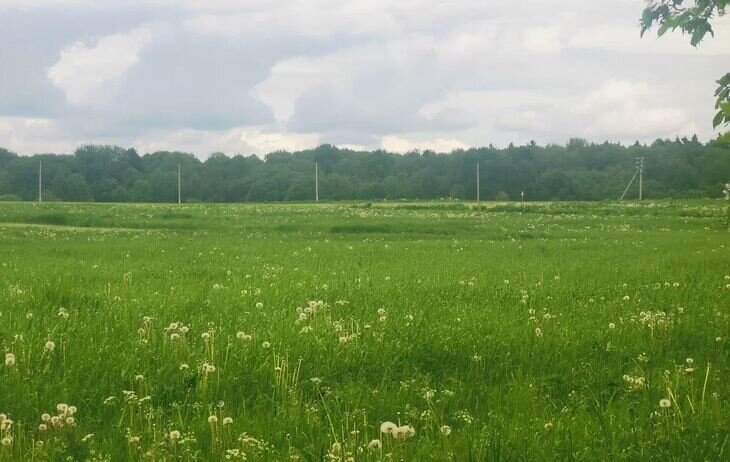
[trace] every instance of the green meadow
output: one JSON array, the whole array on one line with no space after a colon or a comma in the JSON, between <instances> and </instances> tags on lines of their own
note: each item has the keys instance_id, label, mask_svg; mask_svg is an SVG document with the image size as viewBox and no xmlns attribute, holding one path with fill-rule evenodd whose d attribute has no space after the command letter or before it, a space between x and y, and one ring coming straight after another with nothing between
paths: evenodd
<instances>
[{"instance_id":1,"label":"green meadow","mask_svg":"<svg viewBox=\"0 0 730 462\"><path fill-rule=\"evenodd\" d=\"M371 203L232 205L152 205L0 203L0 461L569 461L730 461L730 239L725 201L688 201L565 203Z\"/></svg>"}]
</instances>

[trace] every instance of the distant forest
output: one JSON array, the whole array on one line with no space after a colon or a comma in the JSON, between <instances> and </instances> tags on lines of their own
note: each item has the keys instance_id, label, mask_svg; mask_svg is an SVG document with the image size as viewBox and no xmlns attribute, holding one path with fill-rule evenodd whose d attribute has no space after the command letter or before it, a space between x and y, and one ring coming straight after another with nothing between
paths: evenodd
<instances>
[{"instance_id":1,"label":"distant forest","mask_svg":"<svg viewBox=\"0 0 730 462\"><path fill-rule=\"evenodd\" d=\"M730 178L730 145L714 141L703 145L696 139L657 140L650 145L590 144L580 139L573 139L566 146L530 144L499 149L490 146L441 154L429 151L397 154L384 151L360 152L325 145L299 152L274 152L265 157L213 154L204 162L188 152L156 152L140 156L135 150L116 146L84 145L71 155L41 154L22 157L0 147L0 200L36 200L38 192L38 166L42 160L44 200L115 202L177 202L178 164L181 169L183 202L236 202L311 201L315 197L315 161L318 165L320 200L474 199L476 195L476 163L480 165L480 193L483 200L519 200L522 190L527 200L598 200L618 198L636 171L636 157L645 156L644 197L649 199L721 197L723 186ZM639 186L634 183L626 198L636 198Z\"/></svg>"}]
</instances>

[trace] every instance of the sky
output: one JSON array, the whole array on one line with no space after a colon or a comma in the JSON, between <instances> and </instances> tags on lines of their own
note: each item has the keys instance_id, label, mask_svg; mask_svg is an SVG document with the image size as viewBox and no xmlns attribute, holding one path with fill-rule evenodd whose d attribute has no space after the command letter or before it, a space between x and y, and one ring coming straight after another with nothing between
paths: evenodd
<instances>
[{"instance_id":1,"label":"sky","mask_svg":"<svg viewBox=\"0 0 730 462\"><path fill-rule=\"evenodd\" d=\"M531 142L565 144L571 137L626 143L697 134L703 141L715 136L712 127L714 82L730 69L730 17L715 23L715 36L696 49L677 31L658 40L653 33L640 39L638 23L645 0L147 0L0 0L0 146L24 155L43 152L70 153L80 144L99 143L134 147L141 153L163 150L181 150L205 158L212 152L264 155L275 150L300 150L326 143L355 149L424 150L448 151L458 148Z\"/></svg>"}]
</instances>

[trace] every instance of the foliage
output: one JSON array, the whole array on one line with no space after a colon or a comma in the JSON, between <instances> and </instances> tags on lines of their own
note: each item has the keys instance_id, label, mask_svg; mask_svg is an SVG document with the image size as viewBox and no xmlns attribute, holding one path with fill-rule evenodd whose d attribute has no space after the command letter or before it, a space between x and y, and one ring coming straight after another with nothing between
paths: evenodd
<instances>
[{"instance_id":1,"label":"foliage","mask_svg":"<svg viewBox=\"0 0 730 462\"><path fill-rule=\"evenodd\" d=\"M667 31L679 29L690 36L690 41L693 46L698 46L708 33L714 36L711 20L726 14L726 9L730 0L694 0L690 1L680 0L661 0L652 2L644 11L641 20L641 36L656 24L658 37L664 35ZM719 86L715 92L716 102L715 107L718 111L713 120L713 126L730 125L730 72L717 81Z\"/></svg>"},{"instance_id":2,"label":"foliage","mask_svg":"<svg viewBox=\"0 0 730 462\"><path fill-rule=\"evenodd\" d=\"M528 200L598 200L618 198L633 175L636 156L646 157L645 198L717 197L730 169L730 144L719 140L704 144L693 139L658 140L650 145L591 144L581 139L572 139L567 146L550 145L543 147L533 144L497 149L493 147L458 150L446 155L427 151L400 155L383 151L365 152L342 149L327 145L297 153L278 152L264 158L238 156L228 157L219 153L203 161L185 152L157 152L140 156L134 150L111 146L84 145L73 155L41 154L27 157L0 150L0 195L12 194L25 200L37 200L38 162L43 161L44 200L111 202L177 202L177 165L182 170L182 197L184 201L233 202L310 201L314 199L314 163L319 165L320 196L322 200L474 199L476 195L476 162L480 163L482 200L519 200L522 190ZM638 196L636 184L627 197Z\"/></svg>"}]
</instances>

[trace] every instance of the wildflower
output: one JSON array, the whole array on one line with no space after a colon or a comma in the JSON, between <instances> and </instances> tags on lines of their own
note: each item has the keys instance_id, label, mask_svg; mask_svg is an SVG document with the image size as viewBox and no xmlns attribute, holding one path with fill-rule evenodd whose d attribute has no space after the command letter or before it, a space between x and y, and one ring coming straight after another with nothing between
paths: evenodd
<instances>
[{"instance_id":1,"label":"wildflower","mask_svg":"<svg viewBox=\"0 0 730 462\"><path fill-rule=\"evenodd\" d=\"M77 410L76 406L70 405L72 406L68 406L66 413L69 415L74 415L77 411Z\"/></svg>"},{"instance_id":2,"label":"wildflower","mask_svg":"<svg viewBox=\"0 0 730 462\"><path fill-rule=\"evenodd\" d=\"M71 416L67 416L65 420L65 423L70 426L74 426L76 422L75 423L75 418Z\"/></svg>"},{"instance_id":3,"label":"wildflower","mask_svg":"<svg viewBox=\"0 0 730 462\"><path fill-rule=\"evenodd\" d=\"M57 404L56 408L59 413L63 413L65 414L68 409L68 405L64 403L60 403L58 404Z\"/></svg>"},{"instance_id":4,"label":"wildflower","mask_svg":"<svg viewBox=\"0 0 730 462\"><path fill-rule=\"evenodd\" d=\"M128 440L130 444L139 444L140 440L140 437L138 436L129 436Z\"/></svg>"},{"instance_id":5,"label":"wildflower","mask_svg":"<svg viewBox=\"0 0 730 462\"><path fill-rule=\"evenodd\" d=\"M43 415L42 413L41 419L43 422L47 422L50 421L51 417L48 413L44 413Z\"/></svg>"},{"instance_id":6,"label":"wildflower","mask_svg":"<svg viewBox=\"0 0 730 462\"><path fill-rule=\"evenodd\" d=\"M16 358L14 354L12 353L6 353L5 358L5 366L10 367L14 366L16 363Z\"/></svg>"},{"instance_id":7,"label":"wildflower","mask_svg":"<svg viewBox=\"0 0 730 462\"><path fill-rule=\"evenodd\" d=\"M271 346L270 342L266 341L265 340L262 344L262 348L267 349L271 347Z\"/></svg>"},{"instance_id":8,"label":"wildflower","mask_svg":"<svg viewBox=\"0 0 730 462\"><path fill-rule=\"evenodd\" d=\"M31 312L27 312L26 315L26 319L31 320L33 317L33 313Z\"/></svg>"},{"instance_id":9,"label":"wildflower","mask_svg":"<svg viewBox=\"0 0 730 462\"><path fill-rule=\"evenodd\" d=\"M670 400L665 398L660 400L659 405L660 407L665 409L671 407L671 402Z\"/></svg>"},{"instance_id":10,"label":"wildflower","mask_svg":"<svg viewBox=\"0 0 730 462\"><path fill-rule=\"evenodd\" d=\"M208 363L204 363L203 368L204 372L207 373L213 373L216 371L216 367L213 365Z\"/></svg>"},{"instance_id":11,"label":"wildflower","mask_svg":"<svg viewBox=\"0 0 730 462\"><path fill-rule=\"evenodd\" d=\"M257 302L255 305L256 308L259 309L263 308L264 304L261 302Z\"/></svg>"},{"instance_id":12,"label":"wildflower","mask_svg":"<svg viewBox=\"0 0 730 462\"><path fill-rule=\"evenodd\" d=\"M208 418L208 422L211 424L216 424L218 421L218 417L215 415L210 415Z\"/></svg>"},{"instance_id":13,"label":"wildflower","mask_svg":"<svg viewBox=\"0 0 730 462\"><path fill-rule=\"evenodd\" d=\"M616 325L613 323L609 323L608 326L608 328L612 330L615 329Z\"/></svg>"},{"instance_id":14,"label":"wildflower","mask_svg":"<svg viewBox=\"0 0 730 462\"><path fill-rule=\"evenodd\" d=\"M13 442L13 438L10 436L6 436L0 440L1 444L5 447L9 447L11 446Z\"/></svg>"},{"instance_id":15,"label":"wildflower","mask_svg":"<svg viewBox=\"0 0 730 462\"><path fill-rule=\"evenodd\" d=\"M542 337L543 335L543 334L542 330L538 327L536 328L535 329L535 335L538 337Z\"/></svg>"},{"instance_id":16,"label":"wildflower","mask_svg":"<svg viewBox=\"0 0 730 462\"><path fill-rule=\"evenodd\" d=\"M173 333L171 334L170 335L170 339L171 341L175 341L179 339L180 337L181 336L177 333Z\"/></svg>"},{"instance_id":17,"label":"wildflower","mask_svg":"<svg viewBox=\"0 0 730 462\"><path fill-rule=\"evenodd\" d=\"M380 428L380 432L384 434L393 434L396 429L398 428L394 423L387 421L381 424Z\"/></svg>"},{"instance_id":18,"label":"wildflower","mask_svg":"<svg viewBox=\"0 0 730 462\"><path fill-rule=\"evenodd\" d=\"M49 352L51 352L55 349L55 345L56 346L54 342L49 340L45 344L45 350Z\"/></svg>"},{"instance_id":19,"label":"wildflower","mask_svg":"<svg viewBox=\"0 0 730 462\"><path fill-rule=\"evenodd\" d=\"M449 436L451 433L451 427L447 425L444 425L440 427L440 429L441 433L445 436Z\"/></svg>"},{"instance_id":20,"label":"wildflower","mask_svg":"<svg viewBox=\"0 0 730 462\"><path fill-rule=\"evenodd\" d=\"M206 342L209 341L210 337L210 333L208 332L204 332L201 334L201 338Z\"/></svg>"},{"instance_id":21,"label":"wildflower","mask_svg":"<svg viewBox=\"0 0 730 462\"><path fill-rule=\"evenodd\" d=\"M173 430L169 432L168 436L171 441L174 441L180 438L181 434L180 432L176 430Z\"/></svg>"},{"instance_id":22,"label":"wildflower","mask_svg":"<svg viewBox=\"0 0 730 462\"><path fill-rule=\"evenodd\" d=\"M693 358L688 358L687 357L686 362L688 366L692 366L694 361Z\"/></svg>"},{"instance_id":23,"label":"wildflower","mask_svg":"<svg viewBox=\"0 0 730 462\"><path fill-rule=\"evenodd\" d=\"M231 417L225 417L223 420L223 425L229 425L233 424L233 418Z\"/></svg>"},{"instance_id":24,"label":"wildflower","mask_svg":"<svg viewBox=\"0 0 730 462\"><path fill-rule=\"evenodd\" d=\"M186 363L182 363L179 368L181 370L187 370L189 369L189 365Z\"/></svg>"},{"instance_id":25,"label":"wildflower","mask_svg":"<svg viewBox=\"0 0 730 462\"><path fill-rule=\"evenodd\" d=\"M47 430L47 425L45 424L41 424L38 426L38 430L42 432L48 431Z\"/></svg>"},{"instance_id":26,"label":"wildflower","mask_svg":"<svg viewBox=\"0 0 730 462\"><path fill-rule=\"evenodd\" d=\"M377 439L372 439L368 444L368 449L373 450L378 450L382 448L382 444L381 440Z\"/></svg>"},{"instance_id":27,"label":"wildflower","mask_svg":"<svg viewBox=\"0 0 730 462\"><path fill-rule=\"evenodd\" d=\"M135 376L135 380L139 382L142 382L144 380L144 376L142 374L138 374Z\"/></svg>"},{"instance_id":28,"label":"wildflower","mask_svg":"<svg viewBox=\"0 0 730 462\"><path fill-rule=\"evenodd\" d=\"M393 434L395 438L400 439L406 439L411 437L415 435L415 430L412 426L408 425L397 427Z\"/></svg>"},{"instance_id":29,"label":"wildflower","mask_svg":"<svg viewBox=\"0 0 730 462\"><path fill-rule=\"evenodd\" d=\"M550 431L553 427L553 425L552 421L549 421L544 424L544 427L546 431Z\"/></svg>"}]
</instances>

